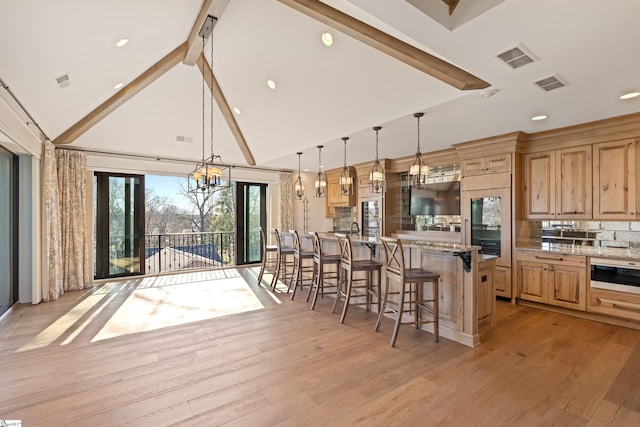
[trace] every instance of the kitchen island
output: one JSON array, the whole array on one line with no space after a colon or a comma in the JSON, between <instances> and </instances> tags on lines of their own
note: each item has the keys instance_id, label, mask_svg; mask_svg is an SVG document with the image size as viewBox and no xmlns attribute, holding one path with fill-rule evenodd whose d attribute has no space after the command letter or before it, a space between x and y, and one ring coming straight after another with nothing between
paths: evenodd
<instances>
[{"instance_id":1,"label":"kitchen island","mask_svg":"<svg viewBox=\"0 0 640 427\"><path fill-rule=\"evenodd\" d=\"M440 336L473 347L480 344L480 322L483 326L482 332L486 332L493 323L493 310L495 297L490 270L493 266L493 260L480 258L477 246L473 246L420 240L401 239L405 252L405 260L407 267L418 266L440 275L439 290ZM351 236L356 258L373 257L384 264L385 259L384 250L381 243L375 238ZM326 251L337 254L337 239L333 233L319 233ZM427 331L433 332L433 324L422 326ZM424 286L425 296L429 296L430 286ZM479 268L483 269L482 279L479 273Z\"/></svg>"}]
</instances>

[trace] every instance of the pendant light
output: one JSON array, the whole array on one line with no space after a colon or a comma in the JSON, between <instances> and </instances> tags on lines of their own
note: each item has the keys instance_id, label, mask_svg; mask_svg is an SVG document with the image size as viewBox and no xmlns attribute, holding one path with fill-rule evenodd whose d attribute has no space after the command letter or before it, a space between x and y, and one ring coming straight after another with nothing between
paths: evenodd
<instances>
[{"instance_id":1,"label":"pendant light","mask_svg":"<svg viewBox=\"0 0 640 427\"><path fill-rule=\"evenodd\" d=\"M348 195L353 194L353 178L347 166L346 159L346 148L348 137L341 137L344 142L344 164L343 169L339 177L340 189L342 195Z\"/></svg>"},{"instance_id":2,"label":"pendant light","mask_svg":"<svg viewBox=\"0 0 640 427\"><path fill-rule=\"evenodd\" d=\"M195 169L189 174L188 185L188 191L210 194L218 187L228 187L230 184L230 167L223 164L220 156L214 154L213 141L213 95L210 91L210 157L205 158L205 80L206 60L204 54L204 49L206 40L212 32L214 24L218 21L212 16L208 16L199 33L202 39L202 51L199 60L203 61L202 70L203 77L202 84L202 161L196 164ZM213 42L211 39L210 46L210 64L212 67L213 61ZM223 185L223 170L228 170L228 175L226 185Z\"/></svg>"},{"instance_id":3,"label":"pendant light","mask_svg":"<svg viewBox=\"0 0 640 427\"><path fill-rule=\"evenodd\" d=\"M376 136L376 151L374 164L371 171L369 175L370 185L371 191L374 193L384 193L385 189L385 172L380 163L378 156L378 133L381 128L380 125L372 128L374 129Z\"/></svg>"},{"instance_id":4,"label":"pendant light","mask_svg":"<svg viewBox=\"0 0 640 427\"><path fill-rule=\"evenodd\" d=\"M419 112L414 114L417 120L417 150L414 161L409 171L409 187L420 189L426 184L428 175L428 166L425 165L422 159L420 148L420 119L425 113Z\"/></svg>"},{"instance_id":5,"label":"pendant light","mask_svg":"<svg viewBox=\"0 0 640 427\"><path fill-rule=\"evenodd\" d=\"M302 181L300 169L300 163L302 152L297 152L298 158L298 176L294 184L294 191L295 195L298 200L302 200L305 194L305 190L306 188L304 182Z\"/></svg>"},{"instance_id":6,"label":"pendant light","mask_svg":"<svg viewBox=\"0 0 640 427\"><path fill-rule=\"evenodd\" d=\"M322 171L321 152L323 145L318 145L318 172L315 183L315 197L322 198L326 197L327 179L325 173Z\"/></svg>"}]
</instances>

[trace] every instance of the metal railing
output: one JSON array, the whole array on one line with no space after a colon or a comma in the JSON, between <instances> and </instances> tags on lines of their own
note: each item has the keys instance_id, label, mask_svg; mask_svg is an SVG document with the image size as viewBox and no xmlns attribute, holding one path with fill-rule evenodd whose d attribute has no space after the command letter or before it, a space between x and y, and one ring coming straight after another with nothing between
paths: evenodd
<instances>
[{"instance_id":1,"label":"metal railing","mask_svg":"<svg viewBox=\"0 0 640 427\"><path fill-rule=\"evenodd\" d=\"M235 231L230 232L206 232L184 233L150 234L145 235L145 274L152 274L164 272L179 271L217 267L222 266L235 265Z\"/></svg>"}]
</instances>

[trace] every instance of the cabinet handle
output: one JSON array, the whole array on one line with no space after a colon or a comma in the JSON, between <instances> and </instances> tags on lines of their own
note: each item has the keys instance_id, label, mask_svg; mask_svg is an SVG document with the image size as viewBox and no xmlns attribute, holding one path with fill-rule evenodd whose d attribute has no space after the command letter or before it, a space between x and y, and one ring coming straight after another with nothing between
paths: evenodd
<instances>
[{"instance_id":1,"label":"cabinet handle","mask_svg":"<svg viewBox=\"0 0 640 427\"><path fill-rule=\"evenodd\" d=\"M559 261L563 261L563 259L562 257L558 258L552 257L548 257L540 256L536 255L535 258L537 259L550 260Z\"/></svg>"}]
</instances>

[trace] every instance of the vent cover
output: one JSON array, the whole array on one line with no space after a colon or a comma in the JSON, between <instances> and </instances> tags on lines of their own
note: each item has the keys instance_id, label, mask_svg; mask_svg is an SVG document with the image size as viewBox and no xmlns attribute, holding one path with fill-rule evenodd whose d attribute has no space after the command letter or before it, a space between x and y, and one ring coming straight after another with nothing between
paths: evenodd
<instances>
[{"instance_id":1,"label":"vent cover","mask_svg":"<svg viewBox=\"0 0 640 427\"><path fill-rule=\"evenodd\" d=\"M176 140L177 142L188 143L192 143L194 139L193 137L181 135L176 136Z\"/></svg>"},{"instance_id":2,"label":"vent cover","mask_svg":"<svg viewBox=\"0 0 640 427\"><path fill-rule=\"evenodd\" d=\"M541 89L546 92L566 86L568 84L561 77L556 74L552 76L546 77L534 82L535 85Z\"/></svg>"},{"instance_id":3,"label":"vent cover","mask_svg":"<svg viewBox=\"0 0 640 427\"><path fill-rule=\"evenodd\" d=\"M70 78L67 72L64 74L55 78L56 81L60 89L68 86L70 86Z\"/></svg>"},{"instance_id":4,"label":"vent cover","mask_svg":"<svg viewBox=\"0 0 640 427\"><path fill-rule=\"evenodd\" d=\"M532 62L536 61L538 58L525 48L523 45L520 44L515 47L511 48L496 55L499 60L513 69L516 69Z\"/></svg>"}]
</instances>

